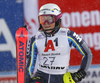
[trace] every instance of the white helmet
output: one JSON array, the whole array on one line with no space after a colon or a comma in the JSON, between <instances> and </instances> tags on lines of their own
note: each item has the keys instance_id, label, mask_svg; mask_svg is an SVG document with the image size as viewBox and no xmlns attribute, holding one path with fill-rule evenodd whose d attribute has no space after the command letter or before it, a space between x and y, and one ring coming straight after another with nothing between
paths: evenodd
<instances>
[{"instance_id":1,"label":"white helmet","mask_svg":"<svg viewBox=\"0 0 100 83\"><path fill-rule=\"evenodd\" d=\"M56 21L55 21L55 28L54 29L52 29L52 32L50 33L58 31L60 27L60 24L61 24L61 17L62 17L62 13L61 10L58 5L52 3L49 3L42 6L41 8L39 9L39 16L42 16L42 15L52 15L55 16ZM42 25L40 24L40 27L39 30L43 29ZM43 31L46 31L46 30L43 30ZM51 30L51 29L50 29Z\"/></svg>"},{"instance_id":2,"label":"white helmet","mask_svg":"<svg viewBox=\"0 0 100 83\"><path fill-rule=\"evenodd\" d=\"M48 15L49 14L57 16L60 14L61 14L61 10L58 5L51 3L47 4L46 4L41 7L39 11L39 16L42 15Z\"/></svg>"}]
</instances>

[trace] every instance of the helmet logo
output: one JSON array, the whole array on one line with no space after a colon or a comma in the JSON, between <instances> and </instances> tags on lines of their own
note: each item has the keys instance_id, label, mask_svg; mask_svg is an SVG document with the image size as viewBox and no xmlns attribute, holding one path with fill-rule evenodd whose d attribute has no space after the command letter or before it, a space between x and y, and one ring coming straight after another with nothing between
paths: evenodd
<instances>
[{"instance_id":1,"label":"helmet logo","mask_svg":"<svg viewBox=\"0 0 100 83\"><path fill-rule=\"evenodd\" d=\"M46 14L46 11L42 12L45 14Z\"/></svg>"},{"instance_id":2,"label":"helmet logo","mask_svg":"<svg viewBox=\"0 0 100 83\"><path fill-rule=\"evenodd\" d=\"M52 9L52 12L54 12L54 9Z\"/></svg>"}]
</instances>

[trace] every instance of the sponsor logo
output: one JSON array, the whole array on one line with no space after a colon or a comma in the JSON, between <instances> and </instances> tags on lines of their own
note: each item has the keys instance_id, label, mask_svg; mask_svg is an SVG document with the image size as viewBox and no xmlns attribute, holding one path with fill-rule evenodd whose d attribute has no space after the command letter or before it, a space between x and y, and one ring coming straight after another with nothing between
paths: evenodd
<instances>
[{"instance_id":1,"label":"sponsor logo","mask_svg":"<svg viewBox=\"0 0 100 83\"><path fill-rule=\"evenodd\" d=\"M39 66L43 68L50 69L61 70L65 69L65 67L61 67L51 66L47 66L41 65Z\"/></svg>"},{"instance_id":2,"label":"sponsor logo","mask_svg":"<svg viewBox=\"0 0 100 83\"><path fill-rule=\"evenodd\" d=\"M22 30L20 35L19 38L22 37L24 37L23 32L23 30Z\"/></svg>"},{"instance_id":3,"label":"sponsor logo","mask_svg":"<svg viewBox=\"0 0 100 83\"><path fill-rule=\"evenodd\" d=\"M38 35L38 38L42 38L42 35Z\"/></svg>"},{"instance_id":4,"label":"sponsor logo","mask_svg":"<svg viewBox=\"0 0 100 83\"><path fill-rule=\"evenodd\" d=\"M79 27L79 29L82 25L83 27L96 26L100 26L100 11L98 10L91 10L93 11L88 12L90 11L84 11L80 13L81 12L74 12L68 13L66 12L62 14L62 26L65 27L69 28L70 27L74 28Z\"/></svg>"},{"instance_id":5,"label":"sponsor logo","mask_svg":"<svg viewBox=\"0 0 100 83\"><path fill-rule=\"evenodd\" d=\"M42 56L54 55L62 55L59 53L44 53L46 54L42 53Z\"/></svg>"},{"instance_id":6,"label":"sponsor logo","mask_svg":"<svg viewBox=\"0 0 100 83\"><path fill-rule=\"evenodd\" d=\"M52 9L52 12L54 12L54 9Z\"/></svg>"},{"instance_id":7,"label":"sponsor logo","mask_svg":"<svg viewBox=\"0 0 100 83\"><path fill-rule=\"evenodd\" d=\"M79 35L74 32L73 36L80 42L82 41L82 39Z\"/></svg>"},{"instance_id":8,"label":"sponsor logo","mask_svg":"<svg viewBox=\"0 0 100 83\"><path fill-rule=\"evenodd\" d=\"M24 70L24 61L23 63L24 57L24 43L20 41L19 40L20 45L19 43L19 65L18 63L19 67L19 72L23 72Z\"/></svg>"}]
</instances>

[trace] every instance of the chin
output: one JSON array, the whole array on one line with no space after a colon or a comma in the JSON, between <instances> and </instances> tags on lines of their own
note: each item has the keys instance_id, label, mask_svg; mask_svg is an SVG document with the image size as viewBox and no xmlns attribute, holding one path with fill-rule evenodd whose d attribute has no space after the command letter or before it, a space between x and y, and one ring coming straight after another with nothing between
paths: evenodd
<instances>
[{"instance_id":1,"label":"chin","mask_svg":"<svg viewBox=\"0 0 100 83\"><path fill-rule=\"evenodd\" d=\"M51 31L46 31L46 33L49 33L53 31Z\"/></svg>"}]
</instances>

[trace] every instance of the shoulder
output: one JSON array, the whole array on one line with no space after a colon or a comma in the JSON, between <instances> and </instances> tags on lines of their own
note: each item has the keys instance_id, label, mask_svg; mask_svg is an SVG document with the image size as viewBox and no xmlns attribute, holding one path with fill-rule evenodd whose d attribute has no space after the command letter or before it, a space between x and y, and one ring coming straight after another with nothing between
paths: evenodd
<instances>
[{"instance_id":1,"label":"shoulder","mask_svg":"<svg viewBox=\"0 0 100 83\"><path fill-rule=\"evenodd\" d=\"M68 36L70 36L75 37L79 35L76 33L76 32L68 30L67 35Z\"/></svg>"},{"instance_id":2,"label":"shoulder","mask_svg":"<svg viewBox=\"0 0 100 83\"><path fill-rule=\"evenodd\" d=\"M62 28L61 26L60 31L67 31L70 30L66 28Z\"/></svg>"},{"instance_id":3,"label":"shoulder","mask_svg":"<svg viewBox=\"0 0 100 83\"><path fill-rule=\"evenodd\" d=\"M70 29L64 28L60 28L59 32L62 33L67 33L67 36L74 36L76 33L73 31L68 30Z\"/></svg>"},{"instance_id":4,"label":"shoulder","mask_svg":"<svg viewBox=\"0 0 100 83\"><path fill-rule=\"evenodd\" d=\"M69 30L67 34L68 38L76 41L80 43L80 41L81 43L83 39L79 36L76 32L72 31Z\"/></svg>"},{"instance_id":5,"label":"shoulder","mask_svg":"<svg viewBox=\"0 0 100 83\"><path fill-rule=\"evenodd\" d=\"M69 29L65 28L60 28L59 30L59 34L63 34L64 35L65 34L66 35Z\"/></svg>"},{"instance_id":6,"label":"shoulder","mask_svg":"<svg viewBox=\"0 0 100 83\"><path fill-rule=\"evenodd\" d=\"M32 44L35 40L36 39L35 36L32 36L29 40L29 42L27 43Z\"/></svg>"},{"instance_id":7,"label":"shoulder","mask_svg":"<svg viewBox=\"0 0 100 83\"><path fill-rule=\"evenodd\" d=\"M39 30L36 34L35 37L36 39L40 39L44 37L45 37L45 36L44 32Z\"/></svg>"},{"instance_id":8,"label":"shoulder","mask_svg":"<svg viewBox=\"0 0 100 83\"><path fill-rule=\"evenodd\" d=\"M76 32L68 30L67 35L70 36L74 36L72 35Z\"/></svg>"}]
</instances>

